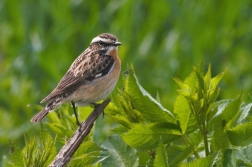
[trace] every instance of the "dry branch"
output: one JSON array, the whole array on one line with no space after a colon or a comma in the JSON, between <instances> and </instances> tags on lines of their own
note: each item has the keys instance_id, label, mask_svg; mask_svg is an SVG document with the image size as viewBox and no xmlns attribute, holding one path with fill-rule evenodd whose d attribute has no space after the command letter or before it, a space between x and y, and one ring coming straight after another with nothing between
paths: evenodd
<instances>
[{"instance_id":1,"label":"dry branch","mask_svg":"<svg viewBox=\"0 0 252 167\"><path fill-rule=\"evenodd\" d=\"M69 162L76 151L77 150L84 139L89 133L91 129L93 126L94 122L103 111L110 101L110 99L108 99L106 100L94 109L87 119L83 122L81 124L70 139L68 141L61 149L53 161L49 166L50 167L63 167L67 166L68 162Z\"/></svg>"}]
</instances>

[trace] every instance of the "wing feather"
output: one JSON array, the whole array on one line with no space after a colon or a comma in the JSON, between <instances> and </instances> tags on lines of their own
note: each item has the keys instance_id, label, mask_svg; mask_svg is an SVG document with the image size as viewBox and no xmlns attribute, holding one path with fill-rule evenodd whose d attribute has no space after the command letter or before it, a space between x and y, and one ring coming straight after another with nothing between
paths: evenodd
<instances>
[{"instance_id":1,"label":"wing feather","mask_svg":"<svg viewBox=\"0 0 252 167\"><path fill-rule=\"evenodd\" d=\"M80 64L76 65L75 61L68 71L60 81L56 88L46 97L41 101L41 103L60 95L68 96L69 95L76 90L82 85L86 83L94 80L97 78L102 77L107 74L113 69L115 61L113 57L108 55L96 53L94 54L90 54L90 56L88 57L84 57L83 61L79 61L79 56L76 60L78 59L79 63Z\"/></svg>"}]
</instances>

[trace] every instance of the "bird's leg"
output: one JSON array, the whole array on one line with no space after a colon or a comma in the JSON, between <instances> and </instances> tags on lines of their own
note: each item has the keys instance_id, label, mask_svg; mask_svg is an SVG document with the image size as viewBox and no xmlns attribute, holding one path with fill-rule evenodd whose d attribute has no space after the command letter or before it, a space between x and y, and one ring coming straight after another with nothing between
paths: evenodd
<instances>
[{"instance_id":1,"label":"bird's leg","mask_svg":"<svg viewBox=\"0 0 252 167\"><path fill-rule=\"evenodd\" d=\"M72 100L71 103L71 104L73 108L76 120L77 125L80 126L80 121L79 123L78 116L76 110L75 104Z\"/></svg>"},{"instance_id":2,"label":"bird's leg","mask_svg":"<svg viewBox=\"0 0 252 167\"><path fill-rule=\"evenodd\" d=\"M90 103L94 106L95 110L100 104L96 103ZM104 110L103 112L103 119L104 117Z\"/></svg>"}]
</instances>

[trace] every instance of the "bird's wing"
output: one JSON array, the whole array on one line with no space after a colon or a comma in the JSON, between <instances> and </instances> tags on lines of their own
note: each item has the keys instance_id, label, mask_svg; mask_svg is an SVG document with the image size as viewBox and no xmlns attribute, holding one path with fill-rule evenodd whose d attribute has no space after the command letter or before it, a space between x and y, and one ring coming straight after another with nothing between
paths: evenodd
<instances>
[{"instance_id":1,"label":"bird's wing","mask_svg":"<svg viewBox=\"0 0 252 167\"><path fill-rule=\"evenodd\" d=\"M97 78L101 77L105 75L111 71L113 69L115 61L113 57L112 56L96 53L92 54L91 54L87 57L78 57L72 65L68 71L60 81L56 88L46 97L40 102L42 103L54 97L62 94L68 96L82 85Z\"/></svg>"}]
</instances>

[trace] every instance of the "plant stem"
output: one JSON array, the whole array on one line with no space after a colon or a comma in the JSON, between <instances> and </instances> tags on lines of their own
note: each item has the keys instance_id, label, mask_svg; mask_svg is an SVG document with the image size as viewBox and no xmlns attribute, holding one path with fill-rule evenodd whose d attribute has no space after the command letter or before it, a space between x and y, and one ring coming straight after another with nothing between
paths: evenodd
<instances>
[{"instance_id":1,"label":"plant stem","mask_svg":"<svg viewBox=\"0 0 252 167\"><path fill-rule=\"evenodd\" d=\"M209 154L208 143L206 130L205 125L205 121L204 121L202 126L201 126L199 118L198 112L196 112L192 104L190 104L190 107L196 118L197 122L198 125L201 133L203 137L205 150L205 155L208 156Z\"/></svg>"},{"instance_id":2,"label":"plant stem","mask_svg":"<svg viewBox=\"0 0 252 167\"><path fill-rule=\"evenodd\" d=\"M203 135L204 144L205 150L205 155L208 156L209 154L208 144L207 135L206 131L205 122L203 124L203 128L204 132L202 133Z\"/></svg>"},{"instance_id":3,"label":"plant stem","mask_svg":"<svg viewBox=\"0 0 252 167\"><path fill-rule=\"evenodd\" d=\"M182 135L184 139L189 146L193 146L193 145L190 140L189 140L185 134ZM193 151L196 158L199 159L200 157L197 151L198 150L193 149L195 150Z\"/></svg>"}]
</instances>

